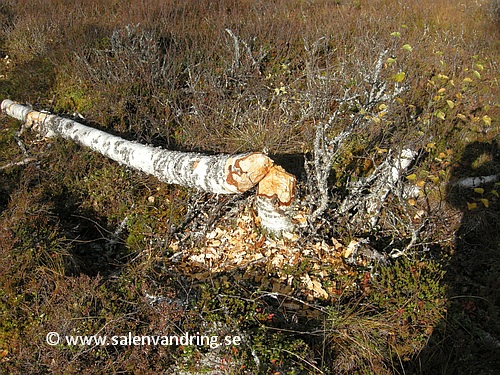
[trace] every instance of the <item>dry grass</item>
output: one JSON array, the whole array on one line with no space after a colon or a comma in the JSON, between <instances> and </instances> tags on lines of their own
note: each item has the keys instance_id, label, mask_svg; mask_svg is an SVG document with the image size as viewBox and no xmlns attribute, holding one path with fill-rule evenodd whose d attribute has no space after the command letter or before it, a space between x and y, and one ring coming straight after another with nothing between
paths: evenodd
<instances>
[{"instance_id":1,"label":"dry grass","mask_svg":"<svg viewBox=\"0 0 500 375\"><path fill-rule=\"evenodd\" d=\"M326 241L312 253L281 269L265 262L216 270L209 267L195 273L192 263L172 256L174 251L203 251L214 246L204 236L222 224L228 233L238 229L234 213L241 203L166 186L64 141L41 141L28 132L17 138L27 146L27 156L15 140L18 123L0 116L0 167L30 158L29 162L0 170L0 373L148 373L217 370L223 373L465 373L479 369L486 373L498 367L493 357L499 341L498 250L498 186L492 184L475 191L455 191L452 182L462 177L498 173L500 166L498 147L498 68L499 34L498 1L416 1L299 0L131 1L126 6L116 1L8 0L0 3L0 98L10 98L68 116L82 114L87 122L132 139L169 148L221 152L268 150L270 154L310 155L316 128L338 110L340 114L325 135L332 138L358 115L367 125L354 133L334 161L328 187L332 197L318 230L293 240L303 249ZM384 207L378 227L370 231L344 217L330 221L349 181L367 176L383 160L386 150L403 147L421 150L419 161L408 173L425 194L410 202L392 195ZM189 347L50 347L44 341L46 332L58 330L62 334L152 334L214 331L214 324L218 330L246 337L241 348L215 351ZM332 250L337 262L320 263L326 249L335 248L334 238L345 244L362 235L382 254L407 248L406 255L384 267L365 259L352 266ZM388 50L379 78L393 86L404 71L404 91L387 108L366 103L373 82L366 81L384 50ZM254 248L241 256L257 253L263 246L258 228L248 227ZM303 287L309 284L328 293L324 299ZM345 92L358 95L356 101L342 102ZM418 228L418 242L410 242ZM159 296L154 304L147 295Z\"/></svg>"}]
</instances>

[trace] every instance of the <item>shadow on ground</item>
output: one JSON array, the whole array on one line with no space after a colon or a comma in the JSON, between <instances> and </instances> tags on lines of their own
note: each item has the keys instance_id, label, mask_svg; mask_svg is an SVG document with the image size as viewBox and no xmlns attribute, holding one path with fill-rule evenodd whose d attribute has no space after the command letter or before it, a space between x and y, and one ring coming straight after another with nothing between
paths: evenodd
<instances>
[{"instance_id":1,"label":"shadow on ground","mask_svg":"<svg viewBox=\"0 0 500 375\"><path fill-rule=\"evenodd\" d=\"M461 224L456 233L454 250L450 255L447 265L445 280L449 304L447 314L435 330L427 346L414 364L415 366L410 373L423 374L498 374L500 369L500 204L497 193L500 189L495 183L484 184L475 188L465 188L457 186L457 181L464 178L490 175L500 173L500 151L497 143L473 142L466 147L457 166L453 168L447 189L446 202L462 212Z\"/></svg>"}]
</instances>

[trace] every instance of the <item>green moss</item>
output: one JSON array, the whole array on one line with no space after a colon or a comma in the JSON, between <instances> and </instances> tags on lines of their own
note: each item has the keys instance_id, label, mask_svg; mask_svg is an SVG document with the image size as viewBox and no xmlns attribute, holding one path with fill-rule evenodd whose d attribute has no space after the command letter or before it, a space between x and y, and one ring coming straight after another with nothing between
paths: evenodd
<instances>
[{"instance_id":1,"label":"green moss","mask_svg":"<svg viewBox=\"0 0 500 375\"><path fill-rule=\"evenodd\" d=\"M59 83L59 88L55 90L55 100L54 111L57 113L63 113L70 114L76 112L83 114L87 113L94 105L93 100L87 93L87 88L81 83L74 83L72 86L69 82Z\"/></svg>"}]
</instances>

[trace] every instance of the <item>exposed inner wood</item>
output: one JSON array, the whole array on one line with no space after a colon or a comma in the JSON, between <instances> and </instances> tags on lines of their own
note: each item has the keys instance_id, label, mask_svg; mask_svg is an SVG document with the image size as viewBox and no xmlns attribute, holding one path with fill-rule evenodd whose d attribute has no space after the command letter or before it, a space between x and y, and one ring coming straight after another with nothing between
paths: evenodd
<instances>
[{"instance_id":1,"label":"exposed inner wood","mask_svg":"<svg viewBox=\"0 0 500 375\"><path fill-rule=\"evenodd\" d=\"M273 161L263 153L253 153L248 155L235 157L229 159L226 165L227 183L236 187L239 192L244 192L248 190L264 178L268 173L273 165Z\"/></svg>"},{"instance_id":2,"label":"exposed inner wood","mask_svg":"<svg viewBox=\"0 0 500 375\"><path fill-rule=\"evenodd\" d=\"M281 167L277 165L273 165L273 166L263 179L259 182L257 195L271 199L277 199L280 206L289 206L294 197L295 191L296 180L295 176L287 172Z\"/></svg>"},{"instance_id":3,"label":"exposed inner wood","mask_svg":"<svg viewBox=\"0 0 500 375\"><path fill-rule=\"evenodd\" d=\"M274 164L270 158L261 153L251 153L235 155L207 155L164 150L147 146L120 138L77 122L48 113L33 110L29 107L5 99L1 105L2 110L7 114L21 121L25 121L27 128L31 128L45 137L59 136L70 139L94 150L120 163L153 175L163 181L218 194L228 194L243 193L258 184L257 210L264 226L275 234L293 230L290 211L295 191L296 178L281 167Z\"/></svg>"}]
</instances>

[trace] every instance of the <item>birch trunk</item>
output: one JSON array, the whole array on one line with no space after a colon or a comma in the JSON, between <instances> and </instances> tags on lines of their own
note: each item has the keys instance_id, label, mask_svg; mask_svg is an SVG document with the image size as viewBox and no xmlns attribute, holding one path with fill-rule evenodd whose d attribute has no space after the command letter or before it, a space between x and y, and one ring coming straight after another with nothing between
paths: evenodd
<instances>
[{"instance_id":1,"label":"birch trunk","mask_svg":"<svg viewBox=\"0 0 500 375\"><path fill-rule=\"evenodd\" d=\"M476 177L470 177L461 179L455 182L454 185L461 188L475 188L480 186L486 184L500 180L500 174L495 174L497 175L480 176Z\"/></svg>"},{"instance_id":2,"label":"birch trunk","mask_svg":"<svg viewBox=\"0 0 500 375\"><path fill-rule=\"evenodd\" d=\"M72 120L63 118L47 113L33 110L29 107L5 99L1 105L2 110L8 115L26 123L26 127L35 130L45 137L59 136L69 139L100 153L120 163L154 176L166 183L179 185L217 194L231 194L242 193L252 188L267 176L266 182L263 188L261 200L266 203L266 210L258 209L262 225L274 233L294 229L286 217L279 218L285 214L279 208L284 204L289 205L293 197L293 188L296 178L273 165L273 160L261 153L248 153L236 155L223 154L214 156L165 150L136 143L84 125ZM271 204L271 199L279 198L277 204Z\"/></svg>"},{"instance_id":3,"label":"birch trunk","mask_svg":"<svg viewBox=\"0 0 500 375\"><path fill-rule=\"evenodd\" d=\"M261 180L258 186L257 193L256 205L258 216L261 220L261 225L274 235L279 235L284 232L292 232L294 228L292 218L294 211L292 207L293 199L295 195L295 187L296 181L295 176L288 173L281 167L274 165L267 175Z\"/></svg>"}]
</instances>

